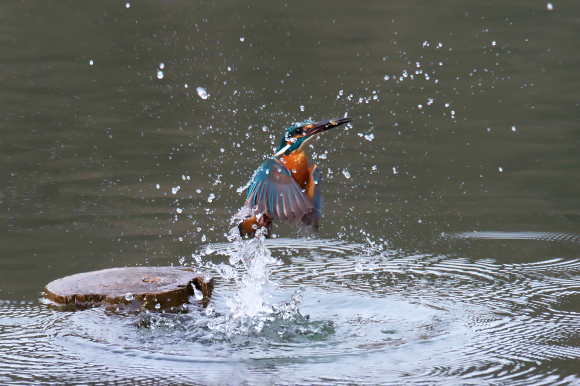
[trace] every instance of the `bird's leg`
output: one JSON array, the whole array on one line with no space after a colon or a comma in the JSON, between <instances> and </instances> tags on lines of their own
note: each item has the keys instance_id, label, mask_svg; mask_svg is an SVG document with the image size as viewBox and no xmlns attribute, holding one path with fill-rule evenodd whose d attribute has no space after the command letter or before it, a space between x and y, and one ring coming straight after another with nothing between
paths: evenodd
<instances>
[{"instance_id":1,"label":"bird's leg","mask_svg":"<svg viewBox=\"0 0 580 386\"><path fill-rule=\"evenodd\" d=\"M266 227L268 231L265 238L269 238L271 234L272 224L272 220L269 216L264 213L246 219L241 223L237 226L242 236L246 235L249 237L253 237L256 231L262 227Z\"/></svg>"}]
</instances>

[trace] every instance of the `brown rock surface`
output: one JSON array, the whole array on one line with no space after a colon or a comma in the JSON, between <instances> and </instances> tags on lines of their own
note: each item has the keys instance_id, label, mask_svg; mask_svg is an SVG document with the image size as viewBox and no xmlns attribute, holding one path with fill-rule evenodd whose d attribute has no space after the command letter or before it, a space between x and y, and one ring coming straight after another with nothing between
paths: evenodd
<instances>
[{"instance_id":1,"label":"brown rock surface","mask_svg":"<svg viewBox=\"0 0 580 386\"><path fill-rule=\"evenodd\" d=\"M204 294L202 302L208 303L213 287L213 277L207 273L197 273L193 268L179 267L123 267L76 274L53 281L45 287L45 293L47 298L59 304L71 304L84 305L104 303L112 305L117 304L129 304L139 302L141 307L152 309L158 303L162 309L179 306L188 302L189 297L194 295L193 285Z\"/></svg>"}]
</instances>

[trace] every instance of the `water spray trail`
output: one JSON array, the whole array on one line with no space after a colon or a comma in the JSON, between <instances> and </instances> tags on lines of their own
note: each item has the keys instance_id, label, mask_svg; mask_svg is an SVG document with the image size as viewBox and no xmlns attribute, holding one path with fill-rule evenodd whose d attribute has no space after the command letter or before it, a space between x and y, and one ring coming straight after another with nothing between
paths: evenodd
<instances>
[{"instance_id":1,"label":"water spray trail","mask_svg":"<svg viewBox=\"0 0 580 386\"><path fill-rule=\"evenodd\" d=\"M235 272L233 277L236 282L238 289L232 300L228 298L227 305L231 310L233 318L255 317L261 314L269 314L273 312L272 306L265 301L274 291L277 287L277 283L271 281L269 264L282 264L277 259L273 258L270 251L265 244L265 228L257 231L255 237L246 241L242 240L236 227L230 231L229 238L233 246L227 250L231 271ZM241 277L237 274L241 267L246 271ZM218 267L218 272L228 270L224 266Z\"/></svg>"}]
</instances>

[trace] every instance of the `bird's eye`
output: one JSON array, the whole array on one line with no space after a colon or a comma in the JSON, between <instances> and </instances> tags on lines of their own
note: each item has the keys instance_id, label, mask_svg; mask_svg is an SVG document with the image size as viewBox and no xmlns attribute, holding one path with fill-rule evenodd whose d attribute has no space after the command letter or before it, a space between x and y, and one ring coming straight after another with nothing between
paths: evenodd
<instances>
[{"instance_id":1,"label":"bird's eye","mask_svg":"<svg viewBox=\"0 0 580 386\"><path fill-rule=\"evenodd\" d=\"M296 134L302 134L303 132L302 128L297 128L295 131Z\"/></svg>"}]
</instances>

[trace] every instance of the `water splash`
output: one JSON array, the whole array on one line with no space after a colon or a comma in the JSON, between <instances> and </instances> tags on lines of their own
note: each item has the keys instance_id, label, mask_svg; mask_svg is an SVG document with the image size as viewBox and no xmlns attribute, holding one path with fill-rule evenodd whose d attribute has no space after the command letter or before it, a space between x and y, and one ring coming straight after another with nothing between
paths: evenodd
<instances>
[{"instance_id":1,"label":"water splash","mask_svg":"<svg viewBox=\"0 0 580 386\"><path fill-rule=\"evenodd\" d=\"M212 307L210 311L206 312L205 329L209 334L203 339L219 340L264 333L270 335L267 331L279 329L281 321L288 321L285 326L286 331L293 331L297 328L303 328L312 324L298 312L305 288L301 286L294 292L290 298L277 304L272 304L268 300L272 298L279 285L271 277L272 271L271 267L283 265L282 261L273 257L271 251L266 245L266 238L267 228L257 229L255 237L245 240L241 236L237 226L242 220L253 214L252 209L243 208L231 218L231 222L234 226L227 236L229 243L224 244L225 248L215 251L227 257L227 261L216 264L209 262L205 263L205 267L211 268L227 282L233 282L236 290L224 301L228 311L219 313ZM327 332L331 333L332 328L323 323ZM201 255L208 255L202 251Z\"/></svg>"},{"instance_id":2,"label":"water splash","mask_svg":"<svg viewBox=\"0 0 580 386\"><path fill-rule=\"evenodd\" d=\"M283 264L278 260L273 258L265 243L265 235L267 231L264 227L256 232L256 237L246 241L241 238L237 226L230 231L228 238L233 244L224 252L229 258L229 269L224 265L216 267L216 271L225 273L227 278L236 282L237 291L233 297L227 300L226 304L230 309L233 319L246 319L271 314L274 310L271 304L265 301L274 291L278 285L269 279L271 271L268 265L275 264Z\"/></svg>"}]
</instances>

